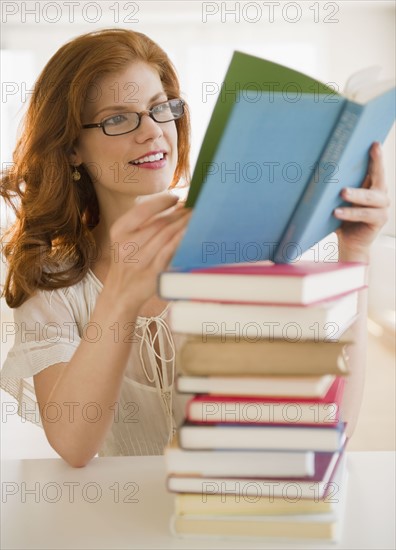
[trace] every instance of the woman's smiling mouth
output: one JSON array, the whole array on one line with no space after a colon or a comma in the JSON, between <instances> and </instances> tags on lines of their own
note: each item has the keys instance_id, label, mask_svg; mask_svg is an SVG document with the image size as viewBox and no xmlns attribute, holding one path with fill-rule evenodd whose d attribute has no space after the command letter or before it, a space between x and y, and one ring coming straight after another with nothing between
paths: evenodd
<instances>
[{"instance_id":1,"label":"woman's smiling mouth","mask_svg":"<svg viewBox=\"0 0 396 550\"><path fill-rule=\"evenodd\" d=\"M129 164L140 167L145 168L155 169L162 168L166 163L166 153L162 151L154 151L146 154L133 161L130 161Z\"/></svg>"}]
</instances>

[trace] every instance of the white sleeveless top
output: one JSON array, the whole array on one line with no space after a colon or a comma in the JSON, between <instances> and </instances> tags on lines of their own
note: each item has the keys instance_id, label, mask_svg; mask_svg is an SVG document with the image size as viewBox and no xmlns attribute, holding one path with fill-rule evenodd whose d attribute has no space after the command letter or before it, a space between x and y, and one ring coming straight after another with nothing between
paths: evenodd
<instances>
[{"instance_id":1,"label":"white sleeveless top","mask_svg":"<svg viewBox=\"0 0 396 550\"><path fill-rule=\"evenodd\" d=\"M119 401L114 404L114 420L111 430L99 452L99 456L156 455L162 454L165 446L184 417L185 405L191 395L178 394L173 388L176 368L175 346L181 344L182 335L172 335L166 322L168 307L159 316L150 318L138 317L133 335L130 354L124 376ZM87 329L97 298L103 287L91 270L80 282L73 286L50 291L39 291L20 306L14 309L15 339L2 368L0 382L1 387L16 398L19 404L18 414L42 427L32 377L47 367L57 363L70 361L83 337L93 340L100 337L99 327ZM95 421L101 412L95 404L84 404L81 412L88 421ZM161 366L159 370L154 347L154 340L149 327L152 322L156 325L156 336L161 357L157 356ZM48 416L52 419L63 413L55 404L47 405Z\"/></svg>"}]
</instances>

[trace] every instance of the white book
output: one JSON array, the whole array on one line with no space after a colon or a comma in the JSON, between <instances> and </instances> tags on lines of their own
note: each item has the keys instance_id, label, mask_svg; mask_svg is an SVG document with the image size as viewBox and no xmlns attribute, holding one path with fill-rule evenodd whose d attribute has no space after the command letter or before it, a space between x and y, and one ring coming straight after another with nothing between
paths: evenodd
<instances>
[{"instance_id":1,"label":"white book","mask_svg":"<svg viewBox=\"0 0 396 550\"><path fill-rule=\"evenodd\" d=\"M338 492L338 486L331 483L336 482L335 473L339 468L340 453L315 453L315 471L313 476L297 479L283 478L269 478L245 476L233 477L221 475L216 477L204 476L193 476L185 474L168 474L167 485L169 492L182 493L216 495L225 495L238 497L242 499L257 498L288 498L292 500L305 499L322 499L329 493Z\"/></svg>"},{"instance_id":2,"label":"white book","mask_svg":"<svg viewBox=\"0 0 396 550\"><path fill-rule=\"evenodd\" d=\"M303 339L314 340L332 339L337 338L341 331L351 324L356 316L358 308L358 292L353 292L335 300L328 300L312 306L281 306L238 304L207 302L179 301L172 303L170 310L170 325L172 330L177 333L199 334L203 339L215 336L229 339L233 337L236 341L243 339L250 341L256 341L260 339L274 339L279 338L295 342Z\"/></svg>"},{"instance_id":3,"label":"white book","mask_svg":"<svg viewBox=\"0 0 396 550\"><path fill-rule=\"evenodd\" d=\"M324 375L322 376L290 376L285 377L269 376L224 377L220 376L179 376L177 379L177 390L182 393L201 393L225 395L252 396L264 396L301 397L320 397L325 395L335 380L335 375Z\"/></svg>"},{"instance_id":4,"label":"white book","mask_svg":"<svg viewBox=\"0 0 396 550\"><path fill-rule=\"evenodd\" d=\"M234 425L230 424L212 425L197 425L186 423L179 430L179 436L180 446L184 449L239 449L276 450L310 450L324 452L332 452L337 451L344 445L346 438L343 424L339 424L335 427L295 426Z\"/></svg>"},{"instance_id":5,"label":"white book","mask_svg":"<svg viewBox=\"0 0 396 550\"><path fill-rule=\"evenodd\" d=\"M167 473L188 474L202 476L225 476L290 477L296 477L313 476L315 467L315 459L313 451L298 451L294 452L284 451L234 450L216 451L184 450L180 448L176 437L172 444L165 448L165 458Z\"/></svg>"}]
</instances>

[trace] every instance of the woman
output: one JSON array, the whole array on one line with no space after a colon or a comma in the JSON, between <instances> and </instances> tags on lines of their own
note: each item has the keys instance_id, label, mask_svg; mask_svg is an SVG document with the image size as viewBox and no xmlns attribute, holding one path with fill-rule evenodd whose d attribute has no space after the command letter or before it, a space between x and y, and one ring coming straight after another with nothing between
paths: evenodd
<instances>
[{"instance_id":1,"label":"woman","mask_svg":"<svg viewBox=\"0 0 396 550\"><path fill-rule=\"evenodd\" d=\"M184 399L172 392L175 371L174 356L175 343L166 324L167 304L155 296L157 274L166 267L179 242L189 218L188 210L177 207L177 198L167 191L183 177L188 178L189 128L188 109L182 100L176 74L166 54L143 34L119 29L101 31L81 36L62 47L47 64L36 85L27 116L25 130L15 150L15 167L3 177L2 195L10 201L15 192L21 199L11 240L5 248L9 269L4 291L7 302L14 310L16 339L3 368L2 386L19 399L22 408L36 399L49 444L72 466L84 466L98 451L100 455L161 454L183 415ZM369 246L385 219L388 200L385 192L379 146L374 146L369 170L363 189L345 190L345 198L354 205L334 214L344 220L340 233L340 257L344 260L367 261ZM353 412L357 410L359 396L351 400ZM33 375L34 391L25 380Z\"/></svg>"}]
</instances>

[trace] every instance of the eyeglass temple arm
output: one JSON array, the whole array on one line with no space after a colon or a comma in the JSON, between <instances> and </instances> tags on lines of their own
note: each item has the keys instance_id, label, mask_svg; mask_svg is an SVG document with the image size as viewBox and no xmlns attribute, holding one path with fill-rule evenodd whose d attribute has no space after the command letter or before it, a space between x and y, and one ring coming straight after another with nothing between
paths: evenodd
<instances>
[{"instance_id":1,"label":"eyeglass temple arm","mask_svg":"<svg viewBox=\"0 0 396 550\"><path fill-rule=\"evenodd\" d=\"M103 123L94 123L92 124L86 124L82 125L82 128L97 128L97 127L101 128L103 125Z\"/></svg>"}]
</instances>

